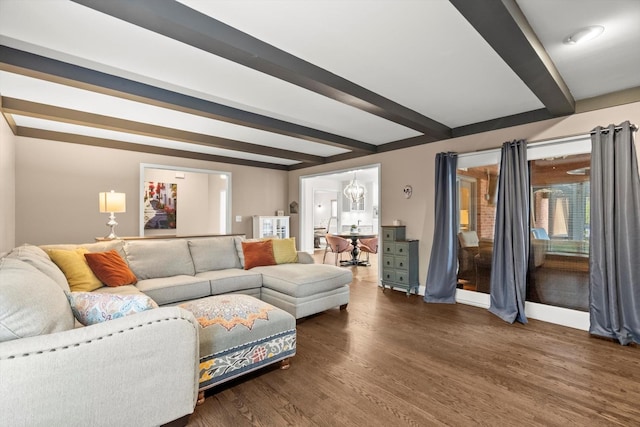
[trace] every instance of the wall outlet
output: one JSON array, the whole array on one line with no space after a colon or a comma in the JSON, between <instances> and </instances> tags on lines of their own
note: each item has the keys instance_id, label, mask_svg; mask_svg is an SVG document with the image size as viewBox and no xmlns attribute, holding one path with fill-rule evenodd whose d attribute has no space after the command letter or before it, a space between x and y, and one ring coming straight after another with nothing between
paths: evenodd
<instances>
[{"instance_id":1,"label":"wall outlet","mask_svg":"<svg viewBox=\"0 0 640 427\"><path fill-rule=\"evenodd\" d=\"M242 216L239 216L239 215L235 217L235 221L238 222L242 222Z\"/></svg>"}]
</instances>

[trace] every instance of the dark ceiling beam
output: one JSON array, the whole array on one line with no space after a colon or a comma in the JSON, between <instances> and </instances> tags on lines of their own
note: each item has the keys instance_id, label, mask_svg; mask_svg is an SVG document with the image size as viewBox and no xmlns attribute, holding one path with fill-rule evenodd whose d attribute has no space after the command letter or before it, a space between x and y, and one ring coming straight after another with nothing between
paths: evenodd
<instances>
[{"instance_id":1,"label":"dark ceiling beam","mask_svg":"<svg viewBox=\"0 0 640 427\"><path fill-rule=\"evenodd\" d=\"M353 152L347 152L345 153L339 154L326 157L324 164L328 164L336 162L358 158L362 158L371 154L364 155ZM290 171L303 169L315 166L313 165L301 163L296 163L298 164L289 165L288 170Z\"/></svg>"},{"instance_id":2,"label":"dark ceiling beam","mask_svg":"<svg viewBox=\"0 0 640 427\"><path fill-rule=\"evenodd\" d=\"M209 118L314 142L365 153L376 151L374 145L300 125L253 113L183 94L56 60L5 46L0 44L0 70L6 71L108 95Z\"/></svg>"},{"instance_id":3,"label":"dark ceiling beam","mask_svg":"<svg viewBox=\"0 0 640 427\"><path fill-rule=\"evenodd\" d=\"M529 88L553 116L561 116L575 113L575 102L566 84L520 9L514 0L485 0L481 1L457 0L449 0L452 4L502 58Z\"/></svg>"},{"instance_id":4,"label":"dark ceiling beam","mask_svg":"<svg viewBox=\"0 0 640 427\"><path fill-rule=\"evenodd\" d=\"M18 126L16 135L21 136L68 143L122 150L184 158L239 165L287 171L289 166L235 158L167 148L126 142L102 138L38 129L27 127Z\"/></svg>"},{"instance_id":5,"label":"dark ceiling beam","mask_svg":"<svg viewBox=\"0 0 640 427\"><path fill-rule=\"evenodd\" d=\"M77 3L192 46L301 87L423 133L437 140L450 138L450 128L417 112L315 65L301 59L174 0L72 0Z\"/></svg>"},{"instance_id":6,"label":"dark ceiling beam","mask_svg":"<svg viewBox=\"0 0 640 427\"><path fill-rule=\"evenodd\" d=\"M521 113L502 117L485 121L457 127L452 130L454 138L474 134L482 133L504 128L517 126L549 119L556 118L547 109L539 109Z\"/></svg>"},{"instance_id":7,"label":"dark ceiling beam","mask_svg":"<svg viewBox=\"0 0 640 427\"><path fill-rule=\"evenodd\" d=\"M97 114L23 100L7 97L0 97L1 106L4 113L14 114L79 125L140 135L236 151L299 161L313 165L325 162L323 157L288 150L280 149L223 138L172 128L165 127Z\"/></svg>"},{"instance_id":8,"label":"dark ceiling beam","mask_svg":"<svg viewBox=\"0 0 640 427\"><path fill-rule=\"evenodd\" d=\"M554 118L546 109L539 109L526 112L475 123L458 127L452 129L452 138L455 138L497 130ZM378 152L381 153L414 146L422 145L430 142L422 136L417 136L391 142L378 146Z\"/></svg>"}]
</instances>

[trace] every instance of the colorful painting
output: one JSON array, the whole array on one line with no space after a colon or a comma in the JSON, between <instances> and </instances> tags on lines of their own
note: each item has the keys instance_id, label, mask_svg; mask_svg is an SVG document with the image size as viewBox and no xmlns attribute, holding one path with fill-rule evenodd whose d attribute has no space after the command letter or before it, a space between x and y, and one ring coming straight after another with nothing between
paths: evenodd
<instances>
[{"instance_id":1,"label":"colorful painting","mask_svg":"<svg viewBox=\"0 0 640 427\"><path fill-rule=\"evenodd\" d=\"M177 184L170 183L154 182L145 182L144 193L144 229L176 229L177 219L176 221L177 207Z\"/></svg>"}]
</instances>

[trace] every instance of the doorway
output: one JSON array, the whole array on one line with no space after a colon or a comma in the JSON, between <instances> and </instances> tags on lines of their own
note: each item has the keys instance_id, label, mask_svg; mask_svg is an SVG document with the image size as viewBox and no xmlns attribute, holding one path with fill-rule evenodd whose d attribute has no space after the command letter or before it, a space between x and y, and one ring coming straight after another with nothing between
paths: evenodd
<instances>
[{"instance_id":1,"label":"doorway","mask_svg":"<svg viewBox=\"0 0 640 427\"><path fill-rule=\"evenodd\" d=\"M329 233L336 234L338 229L337 224L338 212L337 203L339 194L337 190L333 189L316 189L314 192L313 205L314 249L320 249L325 247L326 243L325 234Z\"/></svg>"},{"instance_id":2,"label":"doorway","mask_svg":"<svg viewBox=\"0 0 640 427\"><path fill-rule=\"evenodd\" d=\"M353 224L364 231L379 234L380 190L380 164L375 164L355 168L335 171L300 177L300 198L301 202L299 239L300 245L300 250L313 254L316 248L314 244L316 229L326 225L331 218L330 229L333 233L348 232ZM345 188L351 183L354 178L367 190L362 204L355 205L351 204L343 193Z\"/></svg>"}]
</instances>

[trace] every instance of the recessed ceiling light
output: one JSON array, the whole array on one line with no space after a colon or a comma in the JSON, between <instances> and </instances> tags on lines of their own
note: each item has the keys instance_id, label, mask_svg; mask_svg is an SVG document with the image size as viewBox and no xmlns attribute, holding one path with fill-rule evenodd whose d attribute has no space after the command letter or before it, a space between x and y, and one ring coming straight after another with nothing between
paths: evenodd
<instances>
[{"instance_id":1,"label":"recessed ceiling light","mask_svg":"<svg viewBox=\"0 0 640 427\"><path fill-rule=\"evenodd\" d=\"M592 40L602 34L604 30L603 26L595 25L597 26L591 26L579 29L564 39L563 43L566 44L572 45L587 41Z\"/></svg>"}]
</instances>

